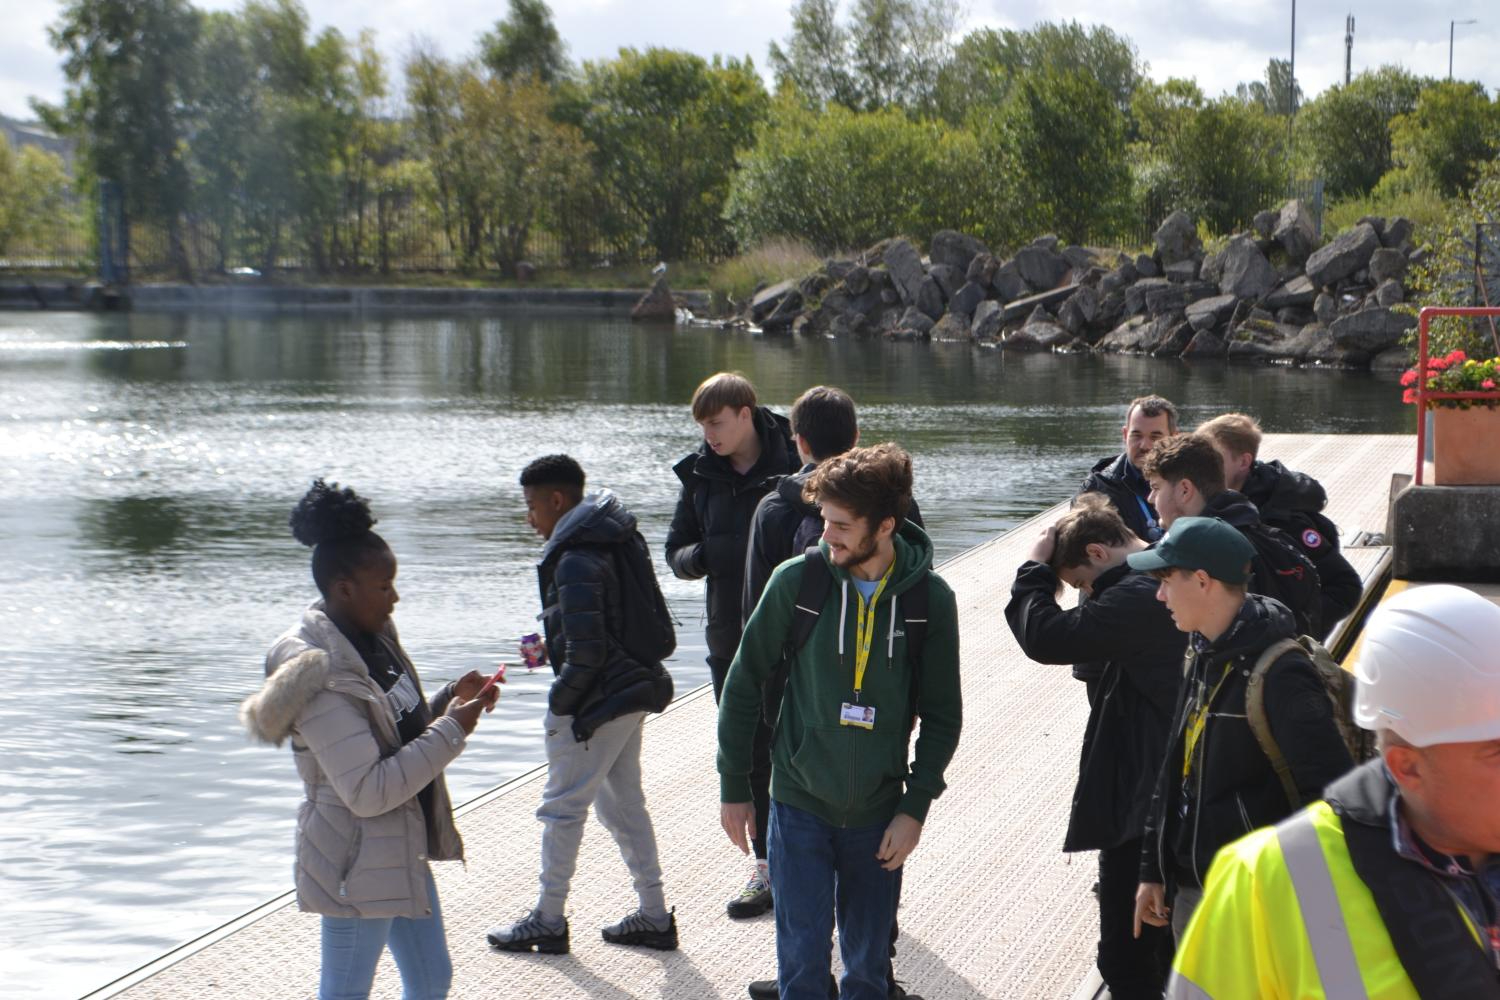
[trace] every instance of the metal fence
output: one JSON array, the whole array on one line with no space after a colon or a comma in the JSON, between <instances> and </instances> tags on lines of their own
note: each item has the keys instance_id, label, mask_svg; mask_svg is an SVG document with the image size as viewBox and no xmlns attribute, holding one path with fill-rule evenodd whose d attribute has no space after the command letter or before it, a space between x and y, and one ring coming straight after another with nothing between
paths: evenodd
<instances>
[{"instance_id":1,"label":"metal fence","mask_svg":"<svg viewBox=\"0 0 1500 1000\"><path fill-rule=\"evenodd\" d=\"M1119 232L1102 232L1091 236L1091 242L1098 244L1116 244L1124 246L1147 246L1152 243L1156 229L1173 211L1184 209L1197 220L1209 215L1220 216L1227 221L1231 230L1249 230L1255 214L1268 209L1278 209L1287 200L1295 199L1303 201L1312 215L1319 238L1322 234L1324 214L1324 182L1322 178L1296 179L1287 185L1268 188L1243 199L1238 209L1218 205L1208 206L1194 203L1191 199L1156 191L1136 200Z\"/></svg>"}]
</instances>

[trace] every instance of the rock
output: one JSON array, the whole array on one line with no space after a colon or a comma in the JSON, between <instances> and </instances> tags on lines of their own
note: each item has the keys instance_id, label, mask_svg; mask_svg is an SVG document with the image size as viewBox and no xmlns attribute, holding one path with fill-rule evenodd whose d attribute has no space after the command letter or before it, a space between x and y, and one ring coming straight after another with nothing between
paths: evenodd
<instances>
[{"instance_id":1,"label":"rock","mask_svg":"<svg viewBox=\"0 0 1500 1000\"><path fill-rule=\"evenodd\" d=\"M1373 252L1368 266L1370 279L1378 285L1390 279L1400 280L1404 277L1407 267L1406 255L1399 249L1382 247Z\"/></svg>"},{"instance_id":2,"label":"rock","mask_svg":"<svg viewBox=\"0 0 1500 1000\"><path fill-rule=\"evenodd\" d=\"M1383 235L1386 225L1386 218L1368 214L1360 217L1357 221L1355 225L1368 224L1373 228L1378 236Z\"/></svg>"},{"instance_id":3,"label":"rock","mask_svg":"<svg viewBox=\"0 0 1500 1000\"><path fill-rule=\"evenodd\" d=\"M931 240L930 257L933 265L946 265L957 269L961 274L966 271L970 263L977 254L988 252L986 247L978 239L946 228L934 234Z\"/></svg>"},{"instance_id":4,"label":"rock","mask_svg":"<svg viewBox=\"0 0 1500 1000\"><path fill-rule=\"evenodd\" d=\"M857 296L862 295L872 287L870 272L863 266L856 265L848 271L843 280L843 284L850 294Z\"/></svg>"},{"instance_id":5,"label":"rock","mask_svg":"<svg viewBox=\"0 0 1500 1000\"><path fill-rule=\"evenodd\" d=\"M1032 290L1042 292L1056 288L1070 270L1068 263L1062 256L1051 250L1038 246L1029 246L1017 251L1014 261L1021 277Z\"/></svg>"},{"instance_id":6,"label":"rock","mask_svg":"<svg viewBox=\"0 0 1500 1000\"><path fill-rule=\"evenodd\" d=\"M1226 353L1226 345L1224 340L1219 334L1212 330L1199 330L1180 354L1184 359L1223 358Z\"/></svg>"},{"instance_id":7,"label":"rock","mask_svg":"<svg viewBox=\"0 0 1500 1000\"><path fill-rule=\"evenodd\" d=\"M1003 321L1003 309L1000 303L992 300L987 300L980 303L975 310L971 324L971 331L976 340L992 340L998 337L1002 331Z\"/></svg>"},{"instance_id":8,"label":"rock","mask_svg":"<svg viewBox=\"0 0 1500 1000\"><path fill-rule=\"evenodd\" d=\"M1151 352L1154 357L1179 357L1195 336L1195 332L1187 322L1179 322L1170 328L1166 335L1156 347Z\"/></svg>"},{"instance_id":9,"label":"rock","mask_svg":"<svg viewBox=\"0 0 1500 1000\"><path fill-rule=\"evenodd\" d=\"M528 261L520 261L515 266L515 275L518 283L528 284L534 281L537 275L537 268L535 264Z\"/></svg>"},{"instance_id":10,"label":"rock","mask_svg":"<svg viewBox=\"0 0 1500 1000\"><path fill-rule=\"evenodd\" d=\"M1335 367L1362 367L1368 362L1370 352L1354 348L1340 346L1331 331L1319 323L1304 328L1294 343L1297 359L1304 363Z\"/></svg>"},{"instance_id":11,"label":"rock","mask_svg":"<svg viewBox=\"0 0 1500 1000\"><path fill-rule=\"evenodd\" d=\"M676 323L676 303L664 276L657 279L651 290L641 297L631 311L631 320L642 322L663 322Z\"/></svg>"},{"instance_id":12,"label":"rock","mask_svg":"<svg viewBox=\"0 0 1500 1000\"><path fill-rule=\"evenodd\" d=\"M1264 298L1264 303L1267 308L1275 310L1290 307L1307 307L1313 304L1318 294L1317 290L1309 279L1304 275L1298 275L1270 292Z\"/></svg>"},{"instance_id":13,"label":"rock","mask_svg":"<svg viewBox=\"0 0 1500 1000\"><path fill-rule=\"evenodd\" d=\"M1096 346L1096 351L1117 353L1150 353L1162 346L1181 323L1179 319L1167 315L1149 319L1143 316L1133 316L1104 336Z\"/></svg>"},{"instance_id":14,"label":"rock","mask_svg":"<svg viewBox=\"0 0 1500 1000\"><path fill-rule=\"evenodd\" d=\"M832 285L831 280L819 270L805 277L798 283L797 288L805 300L816 299L826 292Z\"/></svg>"},{"instance_id":15,"label":"rock","mask_svg":"<svg viewBox=\"0 0 1500 1000\"><path fill-rule=\"evenodd\" d=\"M1188 304L1188 295L1185 286L1168 283L1165 287L1157 288L1148 291L1145 296L1145 311L1152 316L1165 314L1181 313Z\"/></svg>"},{"instance_id":16,"label":"rock","mask_svg":"<svg viewBox=\"0 0 1500 1000\"><path fill-rule=\"evenodd\" d=\"M1054 290L1024 297L1005 304L1003 308L1004 319L1007 323L1030 315L1038 305L1049 308L1060 307L1075 291L1074 286L1063 286Z\"/></svg>"},{"instance_id":17,"label":"rock","mask_svg":"<svg viewBox=\"0 0 1500 1000\"><path fill-rule=\"evenodd\" d=\"M1329 325L1337 318L1339 310L1337 300L1332 296L1325 293L1319 293L1316 298L1313 305L1313 310L1318 321L1325 326Z\"/></svg>"},{"instance_id":18,"label":"rock","mask_svg":"<svg viewBox=\"0 0 1500 1000\"><path fill-rule=\"evenodd\" d=\"M759 322L762 331L768 333L777 333L789 331L793 323L802 310L803 298L799 290L793 289L780 299L774 309Z\"/></svg>"},{"instance_id":19,"label":"rock","mask_svg":"<svg viewBox=\"0 0 1500 1000\"><path fill-rule=\"evenodd\" d=\"M1316 321L1316 315L1310 308L1302 306L1289 306L1276 310L1274 316L1278 324L1295 326L1299 328Z\"/></svg>"},{"instance_id":20,"label":"rock","mask_svg":"<svg viewBox=\"0 0 1500 1000\"><path fill-rule=\"evenodd\" d=\"M1125 296L1123 291L1116 291L1102 296L1099 300L1096 314L1090 325L1090 330L1103 332L1112 329L1120 323L1125 316Z\"/></svg>"},{"instance_id":21,"label":"rock","mask_svg":"<svg viewBox=\"0 0 1500 1000\"><path fill-rule=\"evenodd\" d=\"M1306 265L1306 274L1317 287L1329 287L1365 268L1374 252L1380 245L1380 240L1374 229L1368 224L1360 224L1341 235L1331 243L1314 252L1308 259Z\"/></svg>"},{"instance_id":22,"label":"rock","mask_svg":"<svg viewBox=\"0 0 1500 1000\"><path fill-rule=\"evenodd\" d=\"M935 324L933 320L914 306L907 308L896 324L896 329L913 331L920 337L927 337Z\"/></svg>"},{"instance_id":23,"label":"rock","mask_svg":"<svg viewBox=\"0 0 1500 1000\"><path fill-rule=\"evenodd\" d=\"M1195 330L1201 331L1221 326L1230 318L1238 301L1232 293L1199 300L1186 306L1186 318Z\"/></svg>"},{"instance_id":24,"label":"rock","mask_svg":"<svg viewBox=\"0 0 1500 1000\"><path fill-rule=\"evenodd\" d=\"M1276 275L1270 264L1257 248L1253 240L1245 237L1233 237L1223 254L1219 289L1222 294L1232 294L1242 299L1259 300L1276 286Z\"/></svg>"},{"instance_id":25,"label":"rock","mask_svg":"<svg viewBox=\"0 0 1500 1000\"><path fill-rule=\"evenodd\" d=\"M1168 280L1175 283L1184 284L1197 280L1200 268L1200 262L1194 258L1168 264L1164 268L1165 275Z\"/></svg>"},{"instance_id":26,"label":"rock","mask_svg":"<svg viewBox=\"0 0 1500 1000\"><path fill-rule=\"evenodd\" d=\"M1412 354L1406 347L1395 347L1379 353L1370 359L1370 367L1372 371L1396 373L1403 372L1412 366Z\"/></svg>"},{"instance_id":27,"label":"rock","mask_svg":"<svg viewBox=\"0 0 1500 1000\"><path fill-rule=\"evenodd\" d=\"M1161 224L1154 234L1156 256L1164 267L1191 258L1202 249L1194 221L1187 212L1180 209L1171 213Z\"/></svg>"},{"instance_id":28,"label":"rock","mask_svg":"<svg viewBox=\"0 0 1500 1000\"><path fill-rule=\"evenodd\" d=\"M1317 226L1310 208L1297 198L1285 203L1281 208L1277 223L1272 235L1274 240L1280 244L1292 261L1299 263L1306 261L1317 248L1318 238Z\"/></svg>"},{"instance_id":29,"label":"rock","mask_svg":"<svg viewBox=\"0 0 1500 1000\"><path fill-rule=\"evenodd\" d=\"M1274 239L1274 233L1279 223L1280 213L1276 210L1266 210L1255 214L1252 224L1252 228L1261 240Z\"/></svg>"},{"instance_id":30,"label":"rock","mask_svg":"<svg viewBox=\"0 0 1500 1000\"><path fill-rule=\"evenodd\" d=\"M949 312L961 314L967 318L972 316L979 303L985 301L985 291L979 284L972 282L967 282L956 291L950 299L948 304Z\"/></svg>"},{"instance_id":31,"label":"rock","mask_svg":"<svg viewBox=\"0 0 1500 1000\"><path fill-rule=\"evenodd\" d=\"M836 284L842 282L850 272L861 265L852 260L829 258L823 262L822 271Z\"/></svg>"},{"instance_id":32,"label":"rock","mask_svg":"<svg viewBox=\"0 0 1500 1000\"><path fill-rule=\"evenodd\" d=\"M975 283L985 287L989 287L1000 263L990 253L986 252L975 255L965 272L966 281Z\"/></svg>"},{"instance_id":33,"label":"rock","mask_svg":"<svg viewBox=\"0 0 1500 1000\"><path fill-rule=\"evenodd\" d=\"M1222 274L1223 251L1206 256L1200 268L1200 279L1211 282L1217 286Z\"/></svg>"},{"instance_id":34,"label":"rock","mask_svg":"<svg viewBox=\"0 0 1500 1000\"><path fill-rule=\"evenodd\" d=\"M953 312L948 312L933 326L930 332L931 339L935 341L965 341L973 339L968 316Z\"/></svg>"},{"instance_id":35,"label":"rock","mask_svg":"<svg viewBox=\"0 0 1500 1000\"><path fill-rule=\"evenodd\" d=\"M1405 250L1410 243L1413 233L1413 224L1410 220L1403 217L1398 216L1390 219L1381 237L1383 247Z\"/></svg>"},{"instance_id":36,"label":"rock","mask_svg":"<svg viewBox=\"0 0 1500 1000\"><path fill-rule=\"evenodd\" d=\"M1387 279L1376 288L1373 297L1378 306L1388 308L1404 301L1404 290L1400 282L1395 279Z\"/></svg>"},{"instance_id":37,"label":"rock","mask_svg":"<svg viewBox=\"0 0 1500 1000\"><path fill-rule=\"evenodd\" d=\"M1227 340L1226 354L1230 359L1269 361L1290 360L1294 352L1293 345L1300 331L1297 327L1283 326L1271 322L1252 320L1238 325Z\"/></svg>"},{"instance_id":38,"label":"rock","mask_svg":"<svg viewBox=\"0 0 1500 1000\"><path fill-rule=\"evenodd\" d=\"M828 333L837 338L845 338L859 336L870 331L868 321L862 314L854 312L844 312L834 316L828 328Z\"/></svg>"},{"instance_id":39,"label":"rock","mask_svg":"<svg viewBox=\"0 0 1500 1000\"><path fill-rule=\"evenodd\" d=\"M1076 292L1065 301L1063 309L1072 308L1084 325L1092 323L1098 314L1100 297L1099 292L1091 286L1080 286Z\"/></svg>"},{"instance_id":40,"label":"rock","mask_svg":"<svg viewBox=\"0 0 1500 1000\"><path fill-rule=\"evenodd\" d=\"M787 280L760 290L752 297L749 311L752 322L759 324L774 311L788 295L796 293L800 301L801 296L794 281Z\"/></svg>"},{"instance_id":41,"label":"rock","mask_svg":"<svg viewBox=\"0 0 1500 1000\"><path fill-rule=\"evenodd\" d=\"M1100 281L1099 286L1100 291L1105 294L1109 294L1117 291L1127 283L1118 272L1110 272L1103 277Z\"/></svg>"},{"instance_id":42,"label":"rock","mask_svg":"<svg viewBox=\"0 0 1500 1000\"><path fill-rule=\"evenodd\" d=\"M900 304L900 297L898 292L892 287L882 287L879 293L883 304L890 305L896 305Z\"/></svg>"},{"instance_id":43,"label":"rock","mask_svg":"<svg viewBox=\"0 0 1500 1000\"><path fill-rule=\"evenodd\" d=\"M1056 235L1050 234L1047 234L1036 237L1029 245L1047 251L1056 251L1060 241Z\"/></svg>"},{"instance_id":44,"label":"rock","mask_svg":"<svg viewBox=\"0 0 1500 1000\"><path fill-rule=\"evenodd\" d=\"M1051 322L1030 323L1006 337L1001 346L1004 350L1023 351L1051 351L1073 343L1073 335L1063 327Z\"/></svg>"},{"instance_id":45,"label":"rock","mask_svg":"<svg viewBox=\"0 0 1500 1000\"><path fill-rule=\"evenodd\" d=\"M919 288L914 304L919 310L935 321L941 317L945 310L946 298L936 277L928 275L923 280Z\"/></svg>"},{"instance_id":46,"label":"rock","mask_svg":"<svg viewBox=\"0 0 1500 1000\"><path fill-rule=\"evenodd\" d=\"M1371 308L1338 318L1328 327L1339 347L1361 351L1368 355L1376 354L1396 346L1406 331L1416 324L1416 317L1383 308Z\"/></svg>"},{"instance_id":47,"label":"rock","mask_svg":"<svg viewBox=\"0 0 1500 1000\"><path fill-rule=\"evenodd\" d=\"M897 239L892 241L885 247L882 258L903 304L911 305L915 302L920 286L926 276L919 256L908 240Z\"/></svg>"},{"instance_id":48,"label":"rock","mask_svg":"<svg viewBox=\"0 0 1500 1000\"><path fill-rule=\"evenodd\" d=\"M965 282L964 271L951 265L941 264L934 264L929 270L929 276L935 279L944 296L945 301L953 296Z\"/></svg>"},{"instance_id":49,"label":"rock","mask_svg":"<svg viewBox=\"0 0 1500 1000\"><path fill-rule=\"evenodd\" d=\"M1146 299L1148 294L1171 287L1169 282L1163 278L1144 278L1131 285L1125 292L1125 311L1127 315L1133 316L1146 310Z\"/></svg>"},{"instance_id":50,"label":"rock","mask_svg":"<svg viewBox=\"0 0 1500 1000\"><path fill-rule=\"evenodd\" d=\"M1028 317L1023 325L1026 326L1042 323L1051 323L1055 322L1055 318L1047 310L1044 306L1038 305Z\"/></svg>"},{"instance_id":51,"label":"rock","mask_svg":"<svg viewBox=\"0 0 1500 1000\"><path fill-rule=\"evenodd\" d=\"M1142 278L1153 278L1160 277L1161 270L1157 262L1149 255L1142 254L1137 256L1134 265L1138 275Z\"/></svg>"},{"instance_id":52,"label":"rock","mask_svg":"<svg viewBox=\"0 0 1500 1000\"><path fill-rule=\"evenodd\" d=\"M1130 284L1142 277L1137 269L1134 260L1120 253L1116 270L1123 283Z\"/></svg>"},{"instance_id":53,"label":"rock","mask_svg":"<svg viewBox=\"0 0 1500 1000\"><path fill-rule=\"evenodd\" d=\"M1061 255L1076 273L1081 273L1087 271L1095 265L1095 259L1093 254L1085 248L1075 245L1070 245L1061 250Z\"/></svg>"},{"instance_id":54,"label":"rock","mask_svg":"<svg viewBox=\"0 0 1500 1000\"><path fill-rule=\"evenodd\" d=\"M1007 302L1026 297L1032 292L1022 277L1016 262L1012 260L1005 263L998 267L991 281L991 286L1000 297Z\"/></svg>"}]
</instances>

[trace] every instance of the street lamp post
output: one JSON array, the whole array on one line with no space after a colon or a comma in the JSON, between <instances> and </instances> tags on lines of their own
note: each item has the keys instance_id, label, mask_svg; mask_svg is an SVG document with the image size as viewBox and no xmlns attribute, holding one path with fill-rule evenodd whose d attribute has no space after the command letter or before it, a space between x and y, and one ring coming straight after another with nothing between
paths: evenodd
<instances>
[{"instance_id":1,"label":"street lamp post","mask_svg":"<svg viewBox=\"0 0 1500 1000\"><path fill-rule=\"evenodd\" d=\"M1450 45L1449 52L1448 79L1451 83L1453 76L1453 62L1454 36L1455 26L1459 24L1470 25L1478 23L1476 19L1467 19L1463 20L1450 20Z\"/></svg>"}]
</instances>

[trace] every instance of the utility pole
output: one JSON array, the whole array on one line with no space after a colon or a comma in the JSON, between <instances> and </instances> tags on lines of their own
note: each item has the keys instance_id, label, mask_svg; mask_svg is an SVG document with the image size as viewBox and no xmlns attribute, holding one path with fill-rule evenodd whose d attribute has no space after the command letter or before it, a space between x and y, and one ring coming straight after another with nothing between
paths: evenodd
<instances>
[{"instance_id":1,"label":"utility pole","mask_svg":"<svg viewBox=\"0 0 1500 1000\"><path fill-rule=\"evenodd\" d=\"M1448 81L1452 82L1453 74L1454 29L1457 24L1471 25L1477 23L1477 19L1468 19L1464 20L1450 20L1450 48L1449 52Z\"/></svg>"},{"instance_id":2,"label":"utility pole","mask_svg":"<svg viewBox=\"0 0 1500 1000\"><path fill-rule=\"evenodd\" d=\"M1351 81L1352 65L1352 51L1354 39L1355 17L1351 13L1346 16L1346 35L1345 39L1346 47L1345 86L1349 85Z\"/></svg>"},{"instance_id":3,"label":"utility pole","mask_svg":"<svg viewBox=\"0 0 1500 1000\"><path fill-rule=\"evenodd\" d=\"M1295 71L1295 40L1296 0L1291 0L1291 27L1289 73L1288 90L1288 129L1287 158L1289 166L1292 153L1294 120L1296 112L1296 95L1297 91Z\"/></svg>"}]
</instances>

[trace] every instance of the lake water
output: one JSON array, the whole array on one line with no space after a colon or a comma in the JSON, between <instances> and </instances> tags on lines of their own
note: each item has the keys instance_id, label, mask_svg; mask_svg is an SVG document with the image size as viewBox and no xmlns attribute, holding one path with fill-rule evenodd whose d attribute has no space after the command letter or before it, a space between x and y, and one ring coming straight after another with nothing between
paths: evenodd
<instances>
[{"instance_id":1,"label":"lake water","mask_svg":"<svg viewBox=\"0 0 1500 1000\"><path fill-rule=\"evenodd\" d=\"M326 475L367 495L400 562L398 626L429 686L509 655L538 612L533 562L540 543L526 526L516 474L532 456L567 450L638 514L681 628L673 669L680 693L704 683L701 585L672 580L660 552L678 487L669 466L698 442L686 404L696 383L716 369L742 370L778 409L818 381L843 386L859 401L864 442L897 439L915 454L917 491L941 560L1069 496L1093 460L1117 450L1122 402L1152 390L1178 401L1190 424L1231 407L1255 413L1271 432L1407 432L1412 422L1391 382L1360 374L1090 357L1009 356L962 346L768 339L701 329L642 329L614 319L535 314L498 317L286 318L0 313L0 718L0 996L76 998L291 887L291 833L300 792L288 751L249 745L236 720L236 704L259 685L264 650L314 596L306 551L287 532L287 512L313 476ZM456 801L464 801L542 761L537 729L549 676L520 674L448 775Z\"/></svg>"}]
</instances>

